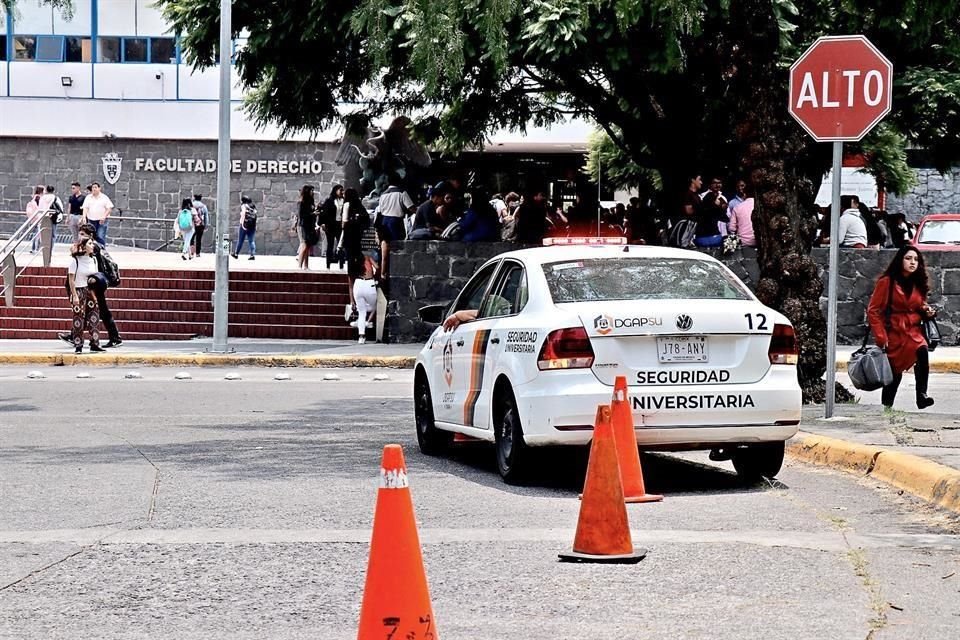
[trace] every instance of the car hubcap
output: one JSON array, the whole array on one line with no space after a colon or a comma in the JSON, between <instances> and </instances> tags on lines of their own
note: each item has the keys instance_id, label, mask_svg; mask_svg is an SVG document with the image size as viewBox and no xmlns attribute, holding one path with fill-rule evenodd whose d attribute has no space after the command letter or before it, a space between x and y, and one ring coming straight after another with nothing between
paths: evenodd
<instances>
[{"instance_id":1,"label":"car hubcap","mask_svg":"<svg viewBox=\"0 0 960 640\"><path fill-rule=\"evenodd\" d=\"M508 409L504 415L501 428L500 447L501 452L504 462L508 462L512 454L513 443L512 438L512 409Z\"/></svg>"}]
</instances>

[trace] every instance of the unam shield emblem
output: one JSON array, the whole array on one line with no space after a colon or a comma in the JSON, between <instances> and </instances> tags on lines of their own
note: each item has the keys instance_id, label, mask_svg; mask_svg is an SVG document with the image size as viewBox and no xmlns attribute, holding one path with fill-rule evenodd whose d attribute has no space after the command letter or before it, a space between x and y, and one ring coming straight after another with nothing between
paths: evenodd
<instances>
[{"instance_id":1,"label":"unam shield emblem","mask_svg":"<svg viewBox=\"0 0 960 640\"><path fill-rule=\"evenodd\" d=\"M443 375L448 387L452 385L453 377L453 354L452 337L446 341L442 354Z\"/></svg>"},{"instance_id":2,"label":"unam shield emblem","mask_svg":"<svg viewBox=\"0 0 960 640\"><path fill-rule=\"evenodd\" d=\"M122 159L117 153L109 153L102 158L102 165L104 178L107 183L112 185L116 184L120 176Z\"/></svg>"}]
</instances>

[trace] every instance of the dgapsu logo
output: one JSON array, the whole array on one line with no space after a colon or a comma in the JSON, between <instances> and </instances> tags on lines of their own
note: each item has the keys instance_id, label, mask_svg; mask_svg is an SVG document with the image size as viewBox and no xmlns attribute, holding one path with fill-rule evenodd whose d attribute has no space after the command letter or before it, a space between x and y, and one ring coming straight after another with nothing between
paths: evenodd
<instances>
[{"instance_id":1,"label":"dgapsu logo","mask_svg":"<svg viewBox=\"0 0 960 640\"><path fill-rule=\"evenodd\" d=\"M112 185L116 184L120 176L122 167L122 158L116 153L109 153L102 157L102 165L104 178L107 183Z\"/></svg>"},{"instance_id":2,"label":"dgapsu logo","mask_svg":"<svg viewBox=\"0 0 960 640\"><path fill-rule=\"evenodd\" d=\"M608 316L603 314L596 317L593 322L596 332L601 335L608 335L612 330L613 319Z\"/></svg>"}]
</instances>

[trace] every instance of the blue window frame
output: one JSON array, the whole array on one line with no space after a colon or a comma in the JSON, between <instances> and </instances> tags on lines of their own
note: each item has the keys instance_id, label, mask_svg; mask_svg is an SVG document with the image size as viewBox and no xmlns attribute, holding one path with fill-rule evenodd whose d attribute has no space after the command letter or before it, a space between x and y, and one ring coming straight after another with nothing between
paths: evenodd
<instances>
[{"instance_id":1,"label":"blue window frame","mask_svg":"<svg viewBox=\"0 0 960 640\"><path fill-rule=\"evenodd\" d=\"M177 60L177 39L170 37L123 36L99 36L98 41L98 62L105 63L144 64L148 63L161 64L175 64Z\"/></svg>"},{"instance_id":2,"label":"blue window frame","mask_svg":"<svg viewBox=\"0 0 960 640\"><path fill-rule=\"evenodd\" d=\"M113 36L99 36L97 40L97 63L154 64L179 64L181 59L181 46L179 37ZM91 36L34 35L17 34L13 39L13 59L19 61L54 62L90 62L92 51ZM4 60L7 49L5 35L0 35L0 60Z\"/></svg>"}]
</instances>

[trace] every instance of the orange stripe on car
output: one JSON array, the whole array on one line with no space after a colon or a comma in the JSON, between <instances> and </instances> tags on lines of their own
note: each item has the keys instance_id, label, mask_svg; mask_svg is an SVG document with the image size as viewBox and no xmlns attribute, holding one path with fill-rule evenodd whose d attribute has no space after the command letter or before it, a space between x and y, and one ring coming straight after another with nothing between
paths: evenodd
<instances>
[{"instance_id":1,"label":"orange stripe on car","mask_svg":"<svg viewBox=\"0 0 960 640\"><path fill-rule=\"evenodd\" d=\"M472 350L470 372L470 380L466 395L464 406L464 426L474 426L476 405L480 395L483 380L488 340L491 330L481 330L476 333L473 343Z\"/></svg>"}]
</instances>

